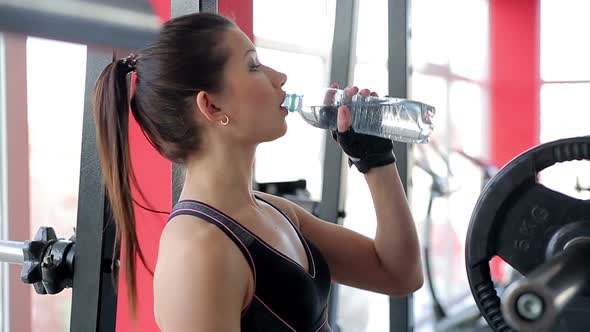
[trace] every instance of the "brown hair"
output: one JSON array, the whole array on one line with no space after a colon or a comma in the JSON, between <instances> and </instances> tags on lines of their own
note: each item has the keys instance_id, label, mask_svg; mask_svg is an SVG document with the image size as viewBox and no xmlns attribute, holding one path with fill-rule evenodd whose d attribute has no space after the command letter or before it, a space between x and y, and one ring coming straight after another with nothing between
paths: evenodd
<instances>
[{"instance_id":1,"label":"brown hair","mask_svg":"<svg viewBox=\"0 0 590 332\"><path fill-rule=\"evenodd\" d=\"M116 245L123 243L121 255L124 264L130 312L135 320L137 298L135 269L136 265L135 254L139 256L142 263L153 275L138 244L133 206L134 200L131 194L131 182L139 189L131 166L128 139L129 109L149 141L162 156L175 163L184 164L192 153L198 150L200 141L199 130L194 117L194 97L198 91L220 92L222 85L223 70L228 57L227 51L222 46L222 32L237 26L227 18L215 14L197 13L176 18L165 23L156 42L132 58L116 60L106 66L98 78L94 87L93 104L98 150L108 199L116 225ZM127 84L127 73L136 71L135 92L130 101Z\"/></svg>"}]
</instances>

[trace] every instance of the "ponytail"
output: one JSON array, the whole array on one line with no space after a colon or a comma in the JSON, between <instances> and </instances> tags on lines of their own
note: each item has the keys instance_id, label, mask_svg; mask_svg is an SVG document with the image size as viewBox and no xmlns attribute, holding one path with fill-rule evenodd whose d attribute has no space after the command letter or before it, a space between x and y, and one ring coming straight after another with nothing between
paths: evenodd
<instances>
[{"instance_id":1,"label":"ponytail","mask_svg":"<svg viewBox=\"0 0 590 332\"><path fill-rule=\"evenodd\" d=\"M136 265L136 253L149 272L153 275L147 264L138 242L135 225L134 207L130 182L132 182L138 190L137 181L132 169L129 148L129 95L127 85L127 74L135 69L135 56L120 60L113 60L101 73L94 86L93 101L93 111L95 123L98 151L103 173L103 178L109 203L116 224L115 247L122 243L121 250L121 258L124 263L125 276L128 293L129 308L132 319L136 319L137 302L136 279L135 271Z\"/></svg>"},{"instance_id":2,"label":"ponytail","mask_svg":"<svg viewBox=\"0 0 590 332\"><path fill-rule=\"evenodd\" d=\"M151 274L138 243L135 225L134 205L155 213L170 214L144 207L134 200L131 194L133 184L139 195L143 196L132 170L129 149L129 126L130 110L149 142L166 159L178 164L185 164L201 147L201 129L194 116L194 97L197 91L220 92L223 87L223 74L230 52L224 44L225 32L237 28L235 23L222 16L209 13L196 13L175 18L165 23L156 42L141 51L137 59L132 55L124 59L113 60L101 73L94 87L93 108L98 149L106 192L116 227L115 248L121 243L121 258L127 286L130 314L135 320L137 296L135 269L137 256ZM135 83L136 93L130 100L127 84L127 74L137 69L137 74Z\"/></svg>"}]
</instances>

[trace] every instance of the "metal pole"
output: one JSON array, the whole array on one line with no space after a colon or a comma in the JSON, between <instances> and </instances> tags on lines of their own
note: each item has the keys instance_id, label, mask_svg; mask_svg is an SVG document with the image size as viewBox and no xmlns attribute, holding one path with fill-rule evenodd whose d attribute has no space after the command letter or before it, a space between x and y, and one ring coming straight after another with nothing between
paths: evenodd
<instances>
[{"instance_id":1,"label":"metal pole","mask_svg":"<svg viewBox=\"0 0 590 332\"><path fill-rule=\"evenodd\" d=\"M102 176L96 143L96 135L92 111L92 90L95 82L102 69L111 61L111 55L100 55L89 51L87 61L85 102L83 122L80 176L76 238L77 245L72 297L70 332L89 331L111 332L115 330L117 303L116 293L111 280L111 273L103 270L103 262L109 262L114 255L113 248L115 234L114 225L106 198L105 189L102 183Z\"/></svg>"},{"instance_id":2,"label":"metal pole","mask_svg":"<svg viewBox=\"0 0 590 332\"><path fill-rule=\"evenodd\" d=\"M337 83L342 87L349 85L349 77L354 26L355 0L337 0L336 5L335 22L332 51L330 78L330 83ZM322 194L319 210L319 218L337 224L342 222L339 219L339 212L342 208L345 195L342 184L343 179L342 172L342 152L340 148L332 139L328 132L325 137L324 156ZM338 303L338 285L333 282L331 290L329 302L329 322L334 331L338 332L339 329L336 323Z\"/></svg>"},{"instance_id":3,"label":"metal pole","mask_svg":"<svg viewBox=\"0 0 590 332\"><path fill-rule=\"evenodd\" d=\"M216 0L202 0L200 1L199 2L199 11L201 12L218 13L218 1Z\"/></svg>"},{"instance_id":4,"label":"metal pole","mask_svg":"<svg viewBox=\"0 0 590 332\"><path fill-rule=\"evenodd\" d=\"M409 24L408 20L409 16L409 0L389 0L388 13L389 50L388 61L388 67L389 95L396 97L407 97L408 93L408 54ZM413 331L413 297L410 295L405 297L390 297L390 332L409 332ZM396 142L394 146L397 160L396 164L406 195L408 192L410 155L408 145Z\"/></svg>"},{"instance_id":5,"label":"metal pole","mask_svg":"<svg viewBox=\"0 0 590 332\"><path fill-rule=\"evenodd\" d=\"M0 34L0 148L1 198L0 212L2 217L1 224L1 240L29 238L30 215L29 198L29 154L27 108L26 59L26 36L8 33ZM18 276L20 267L2 264L2 331L29 331L31 327L31 309L30 287L23 284ZM20 313L19 319L14 319L12 312Z\"/></svg>"},{"instance_id":6,"label":"metal pole","mask_svg":"<svg viewBox=\"0 0 590 332\"><path fill-rule=\"evenodd\" d=\"M24 260L24 255L23 250L24 242L4 240L0 241L0 262L12 264L23 264Z\"/></svg>"},{"instance_id":7,"label":"metal pole","mask_svg":"<svg viewBox=\"0 0 590 332\"><path fill-rule=\"evenodd\" d=\"M6 88L6 48L6 44L4 40L4 36L0 33L0 238L4 239L8 237L8 180L7 168L8 161L7 152L7 131ZM10 286L8 268L7 264L0 264L0 274L1 288L3 289L0 300L0 316L3 317L0 327L0 331L5 332L9 332L10 328L10 320L5 318L10 316L9 309L9 291Z\"/></svg>"},{"instance_id":8,"label":"metal pole","mask_svg":"<svg viewBox=\"0 0 590 332\"><path fill-rule=\"evenodd\" d=\"M134 49L143 47L156 39L161 26L159 18L150 12L147 2L139 0L127 1L125 3L112 1L106 4L102 1L56 0L49 1L27 0L0 0L0 30L20 33L21 34L108 47Z\"/></svg>"}]
</instances>

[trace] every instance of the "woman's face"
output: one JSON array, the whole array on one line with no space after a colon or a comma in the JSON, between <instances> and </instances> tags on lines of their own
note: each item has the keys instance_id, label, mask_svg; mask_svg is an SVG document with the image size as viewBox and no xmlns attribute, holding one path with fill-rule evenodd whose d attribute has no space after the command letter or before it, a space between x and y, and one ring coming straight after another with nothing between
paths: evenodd
<instances>
[{"instance_id":1,"label":"woman's face","mask_svg":"<svg viewBox=\"0 0 590 332\"><path fill-rule=\"evenodd\" d=\"M254 46L247 36L241 31L237 29L230 29L223 34L225 47L229 54L224 73L220 107L230 118L231 135L236 139L248 143L256 143L274 140L284 135L287 129L285 118L288 112L281 108L285 93L281 88L287 79L286 75L260 63Z\"/></svg>"}]
</instances>

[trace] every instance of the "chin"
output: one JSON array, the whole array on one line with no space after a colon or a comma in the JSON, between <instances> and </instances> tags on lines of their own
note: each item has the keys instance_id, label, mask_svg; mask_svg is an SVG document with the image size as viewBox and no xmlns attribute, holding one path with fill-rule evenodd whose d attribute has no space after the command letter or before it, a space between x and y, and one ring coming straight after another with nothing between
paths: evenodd
<instances>
[{"instance_id":1,"label":"chin","mask_svg":"<svg viewBox=\"0 0 590 332\"><path fill-rule=\"evenodd\" d=\"M261 140L264 142L268 142L276 140L284 136L287 132L287 127L286 123L281 127L273 128L276 130L273 130L271 134L269 131L269 135L268 135Z\"/></svg>"},{"instance_id":2,"label":"chin","mask_svg":"<svg viewBox=\"0 0 590 332\"><path fill-rule=\"evenodd\" d=\"M287 123L286 121L283 121L283 125L281 129L282 129L280 133L280 136L278 138L282 137L283 136L287 133L288 128Z\"/></svg>"}]
</instances>

